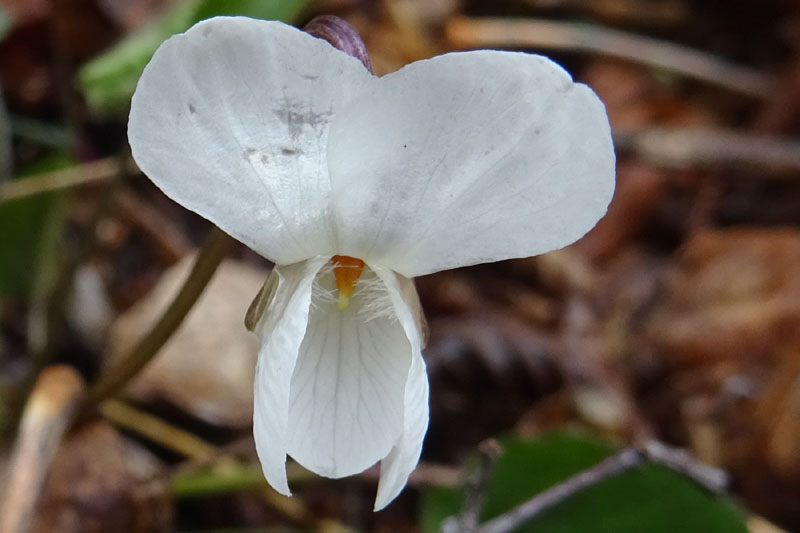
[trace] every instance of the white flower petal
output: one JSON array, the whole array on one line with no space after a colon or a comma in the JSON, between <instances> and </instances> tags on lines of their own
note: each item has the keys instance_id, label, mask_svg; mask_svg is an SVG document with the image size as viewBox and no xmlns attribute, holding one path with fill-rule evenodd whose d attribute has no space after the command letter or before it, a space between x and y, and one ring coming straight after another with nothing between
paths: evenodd
<instances>
[{"instance_id":1,"label":"white flower petal","mask_svg":"<svg viewBox=\"0 0 800 533\"><path fill-rule=\"evenodd\" d=\"M218 17L200 23L162 44L142 75L132 101L128 132L134 158L142 170L171 198L207 218L243 243L279 264L289 264L328 252L334 238L328 215L329 182L326 153L329 119L373 77L359 61L337 50L329 44L282 23L235 17Z\"/></svg>"},{"instance_id":2,"label":"white flower petal","mask_svg":"<svg viewBox=\"0 0 800 533\"><path fill-rule=\"evenodd\" d=\"M405 391L413 354L412 345L402 324L397 320L389 289L367 266L364 270L346 310L340 312L332 291L334 286L333 273L324 269L318 278L307 331L292 379L287 442L289 455L310 470L324 476L336 478L358 473L385 457L400 439L404 430L403 416Z\"/></svg>"},{"instance_id":3,"label":"white flower petal","mask_svg":"<svg viewBox=\"0 0 800 533\"><path fill-rule=\"evenodd\" d=\"M375 267L375 272L386 284L390 291L398 318L411 342L413 355L404 394L404 427L402 437L395 445L389 455L382 460L379 484L374 509L378 511L385 507L400 493L418 462L428 424L429 413L428 394L428 381L425 364L421 354L422 343L421 332L421 311L413 282L407 279L400 278L392 272Z\"/></svg>"},{"instance_id":4,"label":"white flower petal","mask_svg":"<svg viewBox=\"0 0 800 533\"><path fill-rule=\"evenodd\" d=\"M312 283L320 268L329 261L327 257L321 257L300 263L275 267L268 282L272 293L266 310L255 331L263 341L259 353L255 379L254 436L258 454L267 481L280 493L290 496L285 467L287 449L286 440L289 413L290 383L302 341L307 328L312 292Z\"/></svg>"},{"instance_id":5,"label":"white flower petal","mask_svg":"<svg viewBox=\"0 0 800 533\"><path fill-rule=\"evenodd\" d=\"M363 94L334 118L329 135L328 154L339 240L338 253L368 259L410 277L460 266L517 257L526 257L562 247L583 236L605 212L614 189L614 157L609 127L603 104L587 86L573 83L568 73L544 57L508 52L480 51L448 54L412 64L369 85Z\"/></svg>"}]
</instances>

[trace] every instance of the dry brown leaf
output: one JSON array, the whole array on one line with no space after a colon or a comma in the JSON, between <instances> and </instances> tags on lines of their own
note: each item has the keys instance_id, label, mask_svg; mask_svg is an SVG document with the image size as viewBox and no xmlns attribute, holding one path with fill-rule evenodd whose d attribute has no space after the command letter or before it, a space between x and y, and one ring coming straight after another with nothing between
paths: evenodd
<instances>
[{"instance_id":1,"label":"dry brown leaf","mask_svg":"<svg viewBox=\"0 0 800 533\"><path fill-rule=\"evenodd\" d=\"M767 362L786 347L795 345L800 339L796 326L800 320L800 231L794 229L776 230L754 230L706 231L697 234L685 247L665 302L652 318L648 328L650 337L672 362L682 364L694 364L712 360L734 359Z\"/></svg>"},{"instance_id":2,"label":"dry brown leaf","mask_svg":"<svg viewBox=\"0 0 800 533\"><path fill-rule=\"evenodd\" d=\"M262 286L268 274L265 270L229 260L222 263L206 289L180 328L170 339L155 358L130 385L127 392L135 399L144 401L164 399L208 423L234 427L246 427L251 423L253 399L253 381L258 342L256 336L245 329L243 322L247 306ZM170 302L191 267L193 259L190 255L166 272L152 292L119 318L112 326L109 338L109 364L113 364L130 349L150 327Z\"/></svg>"},{"instance_id":3,"label":"dry brown leaf","mask_svg":"<svg viewBox=\"0 0 800 533\"><path fill-rule=\"evenodd\" d=\"M82 428L64 441L50 471L34 521L31 533L104 533L112 531L123 531L133 533L155 533L169 530L172 512L169 484L159 476L160 466L157 460L142 448L125 439L105 422L99 422Z\"/></svg>"}]
</instances>

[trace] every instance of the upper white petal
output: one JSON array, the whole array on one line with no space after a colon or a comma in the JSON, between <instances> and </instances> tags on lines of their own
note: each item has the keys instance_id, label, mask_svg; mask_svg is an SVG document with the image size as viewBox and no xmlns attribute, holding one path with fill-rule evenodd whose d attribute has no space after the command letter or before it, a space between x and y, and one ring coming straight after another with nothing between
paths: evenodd
<instances>
[{"instance_id":1,"label":"upper white petal","mask_svg":"<svg viewBox=\"0 0 800 533\"><path fill-rule=\"evenodd\" d=\"M374 507L375 512L380 510L390 503L401 491L418 462L429 420L428 381L425 364L421 354L422 344L421 310L413 283L385 269L375 267L375 272L390 288L390 292L398 319L411 343L413 354L404 393L403 435L381 463L380 479Z\"/></svg>"},{"instance_id":2,"label":"upper white petal","mask_svg":"<svg viewBox=\"0 0 800 533\"><path fill-rule=\"evenodd\" d=\"M411 64L370 84L361 95L334 118L329 135L328 154L339 239L338 253L361 257L410 277L459 266L538 254L568 245L586 233L605 212L614 190L614 156L605 108L590 88L573 82L563 69L546 58L522 53L482 51L449 54Z\"/></svg>"},{"instance_id":3,"label":"upper white petal","mask_svg":"<svg viewBox=\"0 0 800 533\"><path fill-rule=\"evenodd\" d=\"M320 268L329 260L325 256L296 264L275 267L267 283L271 292L268 305L262 318L257 327L256 332L262 340L255 376L254 435L257 451L267 481L279 492L286 495L290 495L285 468L287 448L286 437L289 415L290 383L302 342L307 328L312 291L312 283Z\"/></svg>"},{"instance_id":4,"label":"upper white petal","mask_svg":"<svg viewBox=\"0 0 800 533\"><path fill-rule=\"evenodd\" d=\"M346 311L337 309L336 299L327 294L335 286L332 272L323 270L317 280L309 323L291 383L290 423L287 435L288 453L309 470L328 477L342 477L360 472L385 457L400 439L404 430L404 396L413 354L412 345L403 326L396 318L388 287L367 267L362 274Z\"/></svg>"},{"instance_id":5,"label":"upper white petal","mask_svg":"<svg viewBox=\"0 0 800 533\"><path fill-rule=\"evenodd\" d=\"M330 118L373 77L359 61L337 50L329 44L282 23L235 17L217 17L200 23L162 44L142 75L132 101L128 132L134 158L142 170L171 198L208 219L261 254L282 265L335 252L328 208L330 186L327 167L326 148Z\"/></svg>"}]
</instances>

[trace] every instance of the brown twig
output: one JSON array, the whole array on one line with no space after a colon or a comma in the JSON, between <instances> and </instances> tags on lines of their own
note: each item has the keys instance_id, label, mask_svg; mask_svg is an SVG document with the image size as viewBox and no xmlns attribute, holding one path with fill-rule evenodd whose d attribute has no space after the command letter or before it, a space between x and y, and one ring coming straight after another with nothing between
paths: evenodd
<instances>
[{"instance_id":1,"label":"brown twig","mask_svg":"<svg viewBox=\"0 0 800 533\"><path fill-rule=\"evenodd\" d=\"M115 399L107 399L100 404L99 409L103 416L114 424L128 429L190 459L173 472L173 487L178 493L189 494L196 494L198 489L192 486L191 475L201 469L212 471L200 476L204 479L203 490L214 490L213 486L222 491L246 487L259 489L266 502L292 521L306 525L313 525L314 521L301 500L290 500L278 494L265 481L258 465L252 470L248 464L239 462L232 454L205 441L196 435L172 425L157 417ZM287 469L288 478L294 483L298 479ZM214 470L219 470L219 479L215 479Z\"/></svg>"},{"instance_id":2,"label":"brown twig","mask_svg":"<svg viewBox=\"0 0 800 533\"><path fill-rule=\"evenodd\" d=\"M30 178L13 180L0 183L0 201L6 201L51 191L99 182L108 180L124 173L138 172L138 169L131 159L121 161L120 157L113 156L107 158L56 171L41 174Z\"/></svg>"},{"instance_id":3,"label":"brown twig","mask_svg":"<svg viewBox=\"0 0 800 533\"><path fill-rule=\"evenodd\" d=\"M71 367L60 365L47 368L40 374L23 412L19 431L11 457L4 498L0 504L0 533L23 533L29 530L34 511L48 471L66 429L85 392L83 380Z\"/></svg>"},{"instance_id":4,"label":"brown twig","mask_svg":"<svg viewBox=\"0 0 800 533\"><path fill-rule=\"evenodd\" d=\"M618 151L629 151L657 165L680 168L692 167L717 168L721 165L751 169L758 169L761 174L769 173L776 176L796 177L800 171L800 140L761 135L730 130L709 130L674 128L641 128L643 129L615 131L614 136L615 145Z\"/></svg>"},{"instance_id":5,"label":"brown twig","mask_svg":"<svg viewBox=\"0 0 800 533\"><path fill-rule=\"evenodd\" d=\"M750 533L788 533L787 531L779 527L760 516L752 515L747 520L747 531Z\"/></svg>"},{"instance_id":6,"label":"brown twig","mask_svg":"<svg viewBox=\"0 0 800 533\"><path fill-rule=\"evenodd\" d=\"M452 45L461 48L505 47L537 48L555 50L572 50L593 52L669 70L690 77L745 95L758 98L769 97L776 83L773 78L753 69L729 63L711 54L672 43L591 24L528 19L484 18L477 19L456 16L446 26L446 34Z\"/></svg>"},{"instance_id":7,"label":"brown twig","mask_svg":"<svg viewBox=\"0 0 800 533\"><path fill-rule=\"evenodd\" d=\"M107 399L100 404L99 409L102 415L114 424L135 432L195 461L206 461L217 454L217 448L196 436L147 413L133 407L119 400Z\"/></svg>"},{"instance_id":8,"label":"brown twig","mask_svg":"<svg viewBox=\"0 0 800 533\"><path fill-rule=\"evenodd\" d=\"M648 0L647 8L643 10L641 0L517 0L520 4L538 12L576 12L582 17L600 20L610 20L617 24L640 27L655 28L675 28L682 24L686 24L686 20L691 16L686 2L671 0Z\"/></svg>"},{"instance_id":9,"label":"brown twig","mask_svg":"<svg viewBox=\"0 0 800 533\"><path fill-rule=\"evenodd\" d=\"M671 447L659 441L652 440L644 444L642 451L644 458L654 463L659 464L687 477L710 492L716 494L722 494L728 486L728 475L723 471L699 462L684 450Z\"/></svg>"}]
</instances>

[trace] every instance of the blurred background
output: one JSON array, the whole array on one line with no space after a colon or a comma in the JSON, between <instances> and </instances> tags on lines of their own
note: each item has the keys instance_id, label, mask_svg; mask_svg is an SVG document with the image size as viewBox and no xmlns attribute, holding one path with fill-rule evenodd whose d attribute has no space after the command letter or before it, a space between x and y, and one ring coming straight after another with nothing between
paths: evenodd
<instances>
[{"instance_id":1,"label":"blurred background","mask_svg":"<svg viewBox=\"0 0 800 533\"><path fill-rule=\"evenodd\" d=\"M536 531L800 531L800 13L800 3L792 0L368 0L348 0L0 0L0 490L9 505L10 493L37 500L30 527L36 532L179 531L437 531L442 518L459 512L459 488L481 441L496 436L505 448L489 487L484 517L496 515L621 447L655 439L690 450L696 458L730 473L730 495L715 498L658 468L641 469L543 515ZM484 265L418 278L417 284L430 327L426 356L431 384L431 420L419 468L400 497L384 513L371 513L378 469L344 480L319 479L290 464L291 501L272 492L261 478L251 434L253 368L257 343L241 324L271 265L242 245L234 243L192 313L144 370L77 416L84 392L135 348L175 296L211 228L206 221L170 201L138 172L130 158L125 130L130 96L143 66L161 41L217 13L276 18L301 26L318 14L341 15L363 34L377 75L447 51L486 48L523 50L548 55L597 92L607 105L618 155L618 188L608 214L591 233L571 247L539 257ZM11 460L31 469L14 477ZM48 409L22 412L37 400Z\"/></svg>"}]
</instances>

